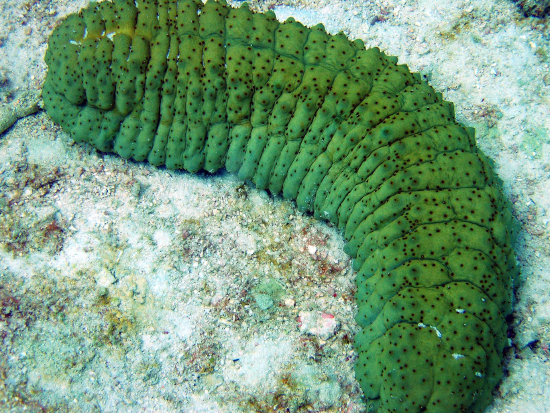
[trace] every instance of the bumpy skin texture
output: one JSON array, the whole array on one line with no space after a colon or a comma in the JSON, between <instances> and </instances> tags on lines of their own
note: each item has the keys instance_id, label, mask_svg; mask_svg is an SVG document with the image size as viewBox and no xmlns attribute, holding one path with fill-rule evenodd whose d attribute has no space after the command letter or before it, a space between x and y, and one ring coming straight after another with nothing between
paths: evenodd
<instances>
[{"instance_id":1,"label":"bumpy skin texture","mask_svg":"<svg viewBox=\"0 0 550 413\"><path fill-rule=\"evenodd\" d=\"M416 74L376 48L366 49L361 41L350 42L343 34L328 36L321 24L309 29L292 19L280 24L273 13L255 14L245 6L235 9L216 1L175 0L143 1L119 0L92 4L78 14L68 16L52 34L46 56L49 70L42 93L49 115L79 142L86 142L103 151L173 169L214 172L222 167L268 191L296 201L298 208L335 224L343 230L357 273L358 324L356 376L373 412L481 412L492 399L492 391L502 377L503 350L507 344L505 317L511 313L511 284L516 268L508 229L511 219L496 178L488 162L475 146L474 131L455 122L453 107Z\"/></svg>"}]
</instances>

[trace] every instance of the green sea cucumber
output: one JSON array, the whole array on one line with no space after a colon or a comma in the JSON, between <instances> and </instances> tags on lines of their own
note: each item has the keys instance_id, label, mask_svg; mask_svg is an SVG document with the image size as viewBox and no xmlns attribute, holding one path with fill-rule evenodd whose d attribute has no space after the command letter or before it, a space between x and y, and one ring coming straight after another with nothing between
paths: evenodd
<instances>
[{"instance_id":1,"label":"green sea cucumber","mask_svg":"<svg viewBox=\"0 0 550 413\"><path fill-rule=\"evenodd\" d=\"M78 142L87 142L101 151L171 169L214 172L224 168L263 189L296 201L298 208L341 227L347 242L345 250L353 258L357 276L358 330L354 340L357 351L356 376L373 412L481 412L492 401L492 391L501 379L504 350L508 344L506 317L512 313L512 283L518 271L510 237L512 218L489 160L476 148L474 130L455 122L454 107L419 76L376 48L366 49L362 41L349 41L343 34L329 35L321 24L308 28L291 18L280 24L273 13L253 13L246 4L234 9L224 1L172 0L116 0L93 3L78 13L67 16L51 36L45 58L49 68L42 92L47 113Z\"/></svg>"}]
</instances>

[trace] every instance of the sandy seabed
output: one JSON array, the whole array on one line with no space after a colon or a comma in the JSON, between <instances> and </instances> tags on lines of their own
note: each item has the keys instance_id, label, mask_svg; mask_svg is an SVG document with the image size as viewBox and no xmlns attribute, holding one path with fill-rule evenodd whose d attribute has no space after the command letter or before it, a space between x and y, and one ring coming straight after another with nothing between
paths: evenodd
<instances>
[{"instance_id":1,"label":"sandy seabed","mask_svg":"<svg viewBox=\"0 0 550 413\"><path fill-rule=\"evenodd\" d=\"M137 412L262 412L272 411L363 412L366 408L353 375L354 277L339 231L298 212L291 203L270 197L228 174L190 175L134 163L75 144L42 111L19 121L0 136L0 411ZM493 161L522 228L516 247L523 285L517 286L513 341L505 377L488 412L550 412L550 276L549 272L550 168L550 88L548 20L524 18L511 1L313 0L256 1L250 3L257 10L273 9L281 21L291 16L309 26L322 21L329 32L364 39L366 46L377 46L427 77L434 87L455 103L458 121L476 128L478 145ZM43 58L49 34L62 17L88 4L87 0L33 1L5 0L0 3L0 115L24 103L28 96L39 92L46 70Z\"/></svg>"}]
</instances>

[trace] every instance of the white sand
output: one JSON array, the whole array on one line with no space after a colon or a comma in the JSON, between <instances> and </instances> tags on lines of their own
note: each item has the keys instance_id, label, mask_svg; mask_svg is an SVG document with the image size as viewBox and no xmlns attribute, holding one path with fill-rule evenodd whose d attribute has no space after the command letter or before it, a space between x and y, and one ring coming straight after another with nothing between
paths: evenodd
<instances>
[{"instance_id":1,"label":"white sand","mask_svg":"<svg viewBox=\"0 0 550 413\"><path fill-rule=\"evenodd\" d=\"M292 205L240 184L234 177L222 174L211 177L176 173L130 162L74 144L43 112L20 121L0 137L0 340L0 411L37 411L44 406L52 411L203 412L304 411L365 412L353 374L353 347L349 340L354 327L353 275L339 232L296 212ZM352 38L362 38L368 46L377 46L428 77L432 84L455 104L458 120L477 129L478 145L493 159L516 217L525 225L516 246L524 284L517 291L514 347L510 350L509 372L488 412L550 412L549 325L550 318L549 229L550 210L549 97L548 41L539 20L523 18L511 2L492 0L468 1L435 0L311 1L253 1L263 9L271 5L282 20L291 15L308 25L322 22L332 34L342 30ZM27 90L38 91L45 75L44 55L47 38L58 19L85 6L88 0L27 2L4 0L0 4L0 102L14 106ZM326 340L299 330L298 315L332 314L340 328Z\"/></svg>"}]
</instances>

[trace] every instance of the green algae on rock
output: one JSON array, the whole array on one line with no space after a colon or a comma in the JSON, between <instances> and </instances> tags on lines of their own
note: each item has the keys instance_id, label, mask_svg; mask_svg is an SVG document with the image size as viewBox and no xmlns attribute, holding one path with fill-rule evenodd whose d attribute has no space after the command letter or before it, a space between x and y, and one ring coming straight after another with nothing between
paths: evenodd
<instances>
[{"instance_id":1,"label":"green algae on rock","mask_svg":"<svg viewBox=\"0 0 550 413\"><path fill-rule=\"evenodd\" d=\"M356 376L373 412L481 412L492 401L492 391L501 379L507 327L505 319L511 312L512 282L517 271L510 238L512 219L489 161L476 149L474 131L456 122L453 106L417 74L376 48L367 49L359 39L351 43L343 34L328 35L321 24L308 28L292 19L279 23L273 13L254 13L246 6L231 8L224 1L172 0L117 0L91 4L85 10L67 17L51 36L45 58L49 69L42 92L49 115L79 142L87 142L102 152L114 152L125 158L190 171L227 169L260 188L296 201L298 207L340 227L347 241L346 252L353 257L357 275L358 331L355 338L357 353Z\"/></svg>"}]
</instances>

